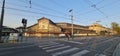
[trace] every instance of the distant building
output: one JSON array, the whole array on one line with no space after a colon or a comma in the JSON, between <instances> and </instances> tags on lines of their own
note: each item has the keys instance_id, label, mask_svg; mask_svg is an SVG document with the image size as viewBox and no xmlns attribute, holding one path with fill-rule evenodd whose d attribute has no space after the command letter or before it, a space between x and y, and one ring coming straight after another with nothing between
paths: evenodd
<instances>
[{"instance_id":1,"label":"distant building","mask_svg":"<svg viewBox=\"0 0 120 56\"><path fill-rule=\"evenodd\" d=\"M108 35L112 34L112 29L108 28L105 27L97 23L92 24L94 25L89 26L89 29L92 30L96 31L97 35Z\"/></svg>"},{"instance_id":2,"label":"distant building","mask_svg":"<svg viewBox=\"0 0 120 56\"><path fill-rule=\"evenodd\" d=\"M16 29L5 26L3 26L2 35L3 36L9 36L10 33L18 33L18 31Z\"/></svg>"},{"instance_id":3,"label":"distant building","mask_svg":"<svg viewBox=\"0 0 120 56\"><path fill-rule=\"evenodd\" d=\"M31 26L27 27L27 33L26 31L28 37L29 36L43 36L41 37L50 36L59 36L61 34L71 34L71 28L72 30L71 25L70 23L64 23L66 22L60 23L55 23L49 19L48 19L44 17L43 17L39 19L38 18L38 23L35 24ZM75 24L74 25L74 36L82 36L80 35L84 36L82 35L86 36L91 35L96 35L95 31L94 30L90 30L89 31L88 26L82 26Z\"/></svg>"},{"instance_id":4,"label":"distant building","mask_svg":"<svg viewBox=\"0 0 120 56\"><path fill-rule=\"evenodd\" d=\"M17 27L16 30L20 32L21 34L24 28L21 26L19 27Z\"/></svg>"}]
</instances>

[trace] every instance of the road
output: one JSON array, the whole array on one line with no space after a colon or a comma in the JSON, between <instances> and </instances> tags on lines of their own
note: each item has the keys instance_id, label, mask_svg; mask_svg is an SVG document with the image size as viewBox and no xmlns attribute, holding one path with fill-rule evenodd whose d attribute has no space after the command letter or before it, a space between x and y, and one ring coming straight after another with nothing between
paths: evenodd
<instances>
[{"instance_id":1,"label":"road","mask_svg":"<svg viewBox=\"0 0 120 56\"><path fill-rule=\"evenodd\" d=\"M112 56L113 51L115 47L120 41L120 37L85 37L87 38L83 37L85 38L74 38L74 40L69 40L69 41L65 38L42 38L44 39L40 38L29 38L28 41L29 42L34 44L25 45L24 43L24 46L14 47L13 49L13 47L6 49L2 49L1 47L0 52L0 56Z\"/></svg>"}]
</instances>

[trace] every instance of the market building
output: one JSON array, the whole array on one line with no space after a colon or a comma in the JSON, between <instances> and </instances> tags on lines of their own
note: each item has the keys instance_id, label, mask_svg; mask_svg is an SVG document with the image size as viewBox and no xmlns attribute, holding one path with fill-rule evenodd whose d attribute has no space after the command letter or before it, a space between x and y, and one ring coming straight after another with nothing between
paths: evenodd
<instances>
[{"instance_id":1,"label":"market building","mask_svg":"<svg viewBox=\"0 0 120 56\"><path fill-rule=\"evenodd\" d=\"M71 34L72 30L71 32L72 27L71 26L72 24L70 23L60 22L62 23L55 23L49 19L44 17L41 18L37 20L39 21L35 24L28 27L27 26L27 30L26 35L29 36L38 36L45 37L50 36L54 37L59 36L62 34ZM90 27L86 26L83 26L75 24L73 24L73 32L75 37L76 36L85 36L92 35L96 35L96 32L93 30L87 29Z\"/></svg>"},{"instance_id":2,"label":"market building","mask_svg":"<svg viewBox=\"0 0 120 56\"><path fill-rule=\"evenodd\" d=\"M89 26L90 31L91 30L94 30L97 34L98 35L112 35L113 33L112 29L105 27L97 23L93 23L93 24Z\"/></svg>"}]
</instances>

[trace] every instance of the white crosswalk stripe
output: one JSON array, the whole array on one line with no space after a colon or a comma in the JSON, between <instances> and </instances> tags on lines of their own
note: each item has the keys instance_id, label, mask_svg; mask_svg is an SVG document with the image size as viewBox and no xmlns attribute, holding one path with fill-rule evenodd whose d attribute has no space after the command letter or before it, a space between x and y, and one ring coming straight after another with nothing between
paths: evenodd
<instances>
[{"instance_id":1,"label":"white crosswalk stripe","mask_svg":"<svg viewBox=\"0 0 120 56\"><path fill-rule=\"evenodd\" d=\"M107 55L101 54L98 56L105 56Z\"/></svg>"},{"instance_id":2,"label":"white crosswalk stripe","mask_svg":"<svg viewBox=\"0 0 120 56\"><path fill-rule=\"evenodd\" d=\"M81 56L91 51L86 50L83 50L79 52L72 55L73 56Z\"/></svg>"},{"instance_id":3,"label":"white crosswalk stripe","mask_svg":"<svg viewBox=\"0 0 120 56\"><path fill-rule=\"evenodd\" d=\"M37 44L41 45L50 44L54 44L56 42L42 42Z\"/></svg>"},{"instance_id":4,"label":"white crosswalk stripe","mask_svg":"<svg viewBox=\"0 0 120 56\"><path fill-rule=\"evenodd\" d=\"M67 42L77 44L83 44L83 43L75 41L65 41Z\"/></svg>"},{"instance_id":5,"label":"white crosswalk stripe","mask_svg":"<svg viewBox=\"0 0 120 56\"><path fill-rule=\"evenodd\" d=\"M59 44L60 43L52 43L54 44L49 44L41 45L38 47L43 47L55 45Z\"/></svg>"},{"instance_id":6,"label":"white crosswalk stripe","mask_svg":"<svg viewBox=\"0 0 120 56\"><path fill-rule=\"evenodd\" d=\"M42 48L43 49L47 49L56 47L63 46L65 45L63 44L58 44L60 45L50 46Z\"/></svg>"},{"instance_id":7,"label":"white crosswalk stripe","mask_svg":"<svg viewBox=\"0 0 120 56\"><path fill-rule=\"evenodd\" d=\"M67 53L80 49L78 48L70 48L70 49L59 52L54 53L52 56L56 56Z\"/></svg>"},{"instance_id":8,"label":"white crosswalk stripe","mask_svg":"<svg viewBox=\"0 0 120 56\"><path fill-rule=\"evenodd\" d=\"M101 54L95 54L95 56L105 56L107 55Z\"/></svg>"},{"instance_id":9,"label":"white crosswalk stripe","mask_svg":"<svg viewBox=\"0 0 120 56\"><path fill-rule=\"evenodd\" d=\"M68 48L72 46L62 46L64 47L60 47L52 49L46 50L46 52L52 52L58 50Z\"/></svg>"}]
</instances>

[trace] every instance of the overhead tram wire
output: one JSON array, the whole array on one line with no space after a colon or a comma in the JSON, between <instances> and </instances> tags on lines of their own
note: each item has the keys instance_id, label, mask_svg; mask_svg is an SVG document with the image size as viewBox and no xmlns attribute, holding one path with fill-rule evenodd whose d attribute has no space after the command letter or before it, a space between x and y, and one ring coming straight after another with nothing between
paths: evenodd
<instances>
[{"instance_id":1,"label":"overhead tram wire","mask_svg":"<svg viewBox=\"0 0 120 56\"><path fill-rule=\"evenodd\" d=\"M39 5L44 8L55 11L60 13L63 14L63 13L55 10L42 5L35 3L33 4L32 2L32 5L39 7ZM68 15L64 13L65 15L69 16L71 15ZM79 22L81 21L77 20L75 21ZM68 17L67 19L69 19Z\"/></svg>"},{"instance_id":2,"label":"overhead tram wire","mask_svg":"<svg viewBox=\"0 0 120 56\"><path fill-rule=\"evenodd\" d=\"M40 4L34 3L33 2L31 3L34 7L35 6L39 8L45 8L43 9L51 11L57 13L58 13L63 15L64 13L64 15L69 16L68 14L55 10L47 7ZM22 1L20 2L27 3L23 1Z\"/></svg>"},{"instance_id":3,"label":"overhead tram wire","mask_svg":"<svg viewBox=\"0 0 120 56\"><path fill-rule=\"evenodd\" d=\"M91 10L81 13L80 14L80 15L84 15L92 12L97 11L96 8L95 10ZM113 0L112 2L99 8L97 9L100 9L105 8L105 7L116 3L112 3L114 2ZM95 4L97 4L97 5L101 3L99 2ZM119 1L119 0L114 1L117 2ZM91 5L90 3L89 5ZM84 1L85 1L86 0L84 0ZM102 2L102 1L101 0L101 2Z\"/></svg>"},{"instance_id":4,"label":"overhead tram wire","mask_svg":"<svg viewBox=\"0 0 120 56\"><path fill-rule=\"evenodd\" d=\"M116 0L117 1L112 1L112 2L106 5L102 6L99 8L97 9L101 9L106 7L107 6L112 5L117 3L118 1L120 2L120 0ZM94 10L90 10L79 14L80 15L85 15L92 12L97 11L95 8ZM91 5L90 3L89 5ZM96 4L97 4L97 3L96 2ZM116 2L116 3L115 3L115 2Z\"/></svg>"},{"instance_id":5,"label":"overhead tram wire","mask_svg":"<svg viewBox=\"0 0 120 56\"><path fill-rule=\"evenodd\" d=\"M62 18L69 19L69 20L71 19L59 16L52 15L52 16ZM75 21L80 22L79 20L75 20ZM26 8L28 8L27 6ZM32 7L31 9L33 9ZM15 8L14 10L16 10ZM37 10L39 10L38 8ZM15 15L14 13L13 15ZM51 16L50 14L49 16ZM23 7L24 7L24 6L23 5ZM35 9L35 8L34 7L34 9ZM17 14L16 13L16 15L17 15ZM19 14L18 13L18 15L19 15Z\"/></svg>"},{"instance_id":6,"label":"overhead tram wire","mask_svg":"<svg viewBox=\"0 0 120 56\"><path fill-rule=\"evenodd\" d=\"M21 16L28 17L40 17L38 16L27 15L19 14L13 13L8 13L6 14L13 15Z\"/></svg>"},{"instance_id":7,"label":"overhead tram wire","mask_svg":"<svg viewBox=\"0 0 120 56\"><path fill-rule=\"evenodd\" d=\"M98 9L101 9L102 7ZM96 10L93 10L93 11L96 11ZM89 12L85 13L86 14ZM103 8L105 8L103 7Z\"/></svg>"},{"instance_id":8,"label":"overhead tram wire","mask_svg":"<svg viewBox=\"0 0 120 56\"><path fill-rule=\"evenodd\" d=\"M94 10L90 10L83 13L80 13L80 15L83 15L94 11L98 11L96 9ZM101 4L104 0L102 0L96 3L94 4L98 5ZM101 9L100 7L99 9Z\"/></svg>"},{"instance_id":9,"label":"overhead tram wire","mask_svg":"<svg viewBox=\"0 0 120 56\"><path fill-rule=\"evenodd\" d=\"M50 0L50 2L55 3L60 6L64 8L70 9L68 7L64 6L63 5L58 3L54 0ZM75 21L79 21L79 22L81 21L77 20ZM75 11L74 10L74 12L75 12ZM76 18L76 17L75 16L75 18Z\"/></svg>"},{"instance_id":10,"label":"overhead tram wire","mask_svg":"<svg viewBox=\"0 0 120 56\"><path fill-rule=\"evenodd\" d=\"M51 16L56 17L68 19L70 20L71 19L60 16L53 15L44 13L36 12L25 10L15 8L5 7L7 9L15 10L25 12L30 13L39 14Z\"/></svg>"},{"instance_id":11,"label":"overhead tram wire","mask_svg":"<svg viewBox=\"0 0 120 56\"><path fill-rule=\"evenodd\" d=\"M108 16L96 6L96 4L92 3L90 0L87 0L87 1L85 0L85 2L87 2L88 5L91 5L91 7L95 8L97 11L100 12L102 15L104 15L105 17L108 18ZM87 1L88 1L88 2ZM91 4L92 4L92 5Z\"/></svg>"},{"instance_id":12,"label":"overhead tram wire","mask_svg":"<svg viewBox=\"0 0 120 56\"><path fill-rule=\"evenodd\" d=\"M13 15L21 16L30 17L38 17L40 16L36 16L26 15L13 13L8 13L6 14ZM80 21L75 19L74 21L77 22L82 22ZM63 17L62 18L63 18L71 20L71 19ZM53 17L57 17L59 16L55 16ZM7 9L9 8L4 8ZM28 12L31 13L33 12ZM10 7L9 9L11 9ZM13 8L12 10L14 10ZM62 17L58 17L60 18ZM15 10L16 10L16 9L15 8Z\"/></svg>"},{"instance_id":13,"label":"overhead tram wire","mask_svg":"<svg viewBox=\"0 0 120 56\"><path fill-rule=\"evenodd\" d=\"M55 9L48 8L42 5L39 5L42 6L44 8L51 10L55 11L53 10ZM33 3L31 4L36 6L38 7L40 6L37 4L33 4ZM75 20L75 21L80 22L79 20ZM62 14L64 13L59 12ZM62 17L61 17L59 18L64 18ZM68 17L67 19L69 19ZM23 2L23 1L22 0L22 2ZM24 1L24 3L25 3L25 2ZM57 10L57 12L58 12L58 11ZM56 16L55 15L55 17L56 17ZM58 17L58 16L57 15L57 17Z\"/></svg>"},{"instance_id":14,"label":"overhead tram wire","mask_svg":"<svg viewBox=\"0 0 120 56\"><path fill-rule=\"evenodd\" d=\"M27 6L19 5L15 4L17 5L10 3L6 3L9 5L17 6L25 8L30 8ZM35 8L31 7L30 9L38 10L43 12L47 12L44 10L39 8Z\"/></svg>"},{"instance_id":15,"label":"overhead tram wire","mask_svg":"<svg viewBox=\"0 0 120 56\"><path fill-rule=\"evenodd\" d=\"M60 6L64 8L68 8L69 7L63 6L55 1L56 0L50 0L50 2L55 3ZM79 22L81 21L74 19L74 21ZM76 16L75 18L77 18ZM75 11L74 10L74 12L75 12Z\"/></svg>"},{"instance_id":16,"label":"overhead tram wire","mask_svg":"<svg viewBox=\"0 0 120 56\"><path fill-rule=\"evenodd\" d=\"M99 5L100 4L104 1L106 0L102 0L94 4Z\"/></svg>"},{"instance_id":17,"label":"overhead tram wire","mask_svg":"<svg viewBox=\"0 0 120 56\"><path fill-rule=\"evenodd\" d=\"M55 10L47 7L39 4L33 4L34 5L38 7L39 7L39 5L41 6L40 7L44 8L50 11L57 12L55 13L63 14L67 16L70 16L68 14Z\"/></svg>"},{"instance_id":18,"label":"overhead tram wire","mask_svg":"<svg viewBox=\"0 0 120 56\"><path fill-rule=\"evenodd\" d=\"M36 16L26 15L13 13L8 13L6 14L13 15L21 16L30 17L38 17L40 16ZM80 21L76 20L73 21L80 23Z\"/></svg>"},{"instance_id":19,"label":"overhead tram wire","mask_svg":"<svg viewBox=\"0 0 120 56\"><path fill-rule=\"evenodd\" d=\"M63 8L72 9L70 8L69 8L66 6L59 3L54 0L48 0L52 3L54 3Z\"/></svg>"},{"instance_id":20,"label":"overhead tram wire","mask_svg":"<svg viewBox=\"0 0 120 56\"><path fill-rule=\"evenodd\" d=\"M50 0L50 2L55 3L60 6L64 8L68 8L69 7L63 6L55 1L56 0ZM81 22L81 21L74 19L75 22ZM76 16L75 18L77 18Z\"/></svg>"}]
</instances>

